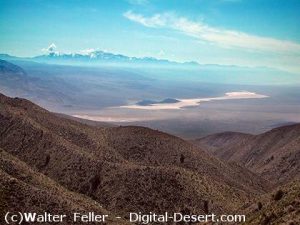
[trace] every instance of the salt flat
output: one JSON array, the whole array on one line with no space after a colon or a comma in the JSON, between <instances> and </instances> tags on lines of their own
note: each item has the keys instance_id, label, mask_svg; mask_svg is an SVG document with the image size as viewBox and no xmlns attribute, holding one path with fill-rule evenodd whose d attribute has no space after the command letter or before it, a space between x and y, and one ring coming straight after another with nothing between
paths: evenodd
<instances>
[{"instance_id":1,"label":"salt flat","mask_svg":"<svg viewBox=\"0 0 300 225\"><path fill-rule=\"evenodd\" d=\"M147 110L176 110L181 109L187 107L197 106L203 102L215 101L224 100L245 99L261 98L265 98L270 97L265 95L264 95L253 92L244 91L240 91L238 92L226 92L224 96L207 98L202 98L182 99L178 99L177 98L178 102L172 103L159 103L143 106L145 105L140 105L136 104L130 105L120 106L120 108L136 109Z\"/></svg>"}]
</instances>

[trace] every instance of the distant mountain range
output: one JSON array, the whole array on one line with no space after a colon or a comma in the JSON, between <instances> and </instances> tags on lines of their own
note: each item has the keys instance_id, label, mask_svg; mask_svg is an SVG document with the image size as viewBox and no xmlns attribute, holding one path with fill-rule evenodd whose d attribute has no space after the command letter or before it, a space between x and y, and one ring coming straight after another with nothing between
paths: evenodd
<instances>
[{"instance_id":1,"label":"distant mountain range","mask_svg":"<svg viewBox=\"0 0 300 225\"><path fill-rule=\"evenodd\" d=\"M223 71L221 72L230 71L251 71L252 74L254 69L257 72L271 73L273 74L278 73L282 74L283 72L279 70L273 68L265 67L252 67L236 65L210 64L202 64L195 61L180 62L164 59L160 59L153 57L132 57L120 54L116 54L100 50L96 50L85 53L72 53L52 52L45 54L37 56L31 57L23 57L13 56L8 54L0 53L0 59L10 61L29 61L33 62L42 63L64 65L90 66L105 65L114 66L145 67L143 66L152 67L160 67L181 68L204 69L207 71ZM288 73L284 71L285 76Z\"/></svg>"},{"instance_id":2,"label":"distant mountain range","mask_svg":"<svg viewBox=\"0 0 300 225\"><path fill-rule=\"evenodd\" d=\"M80 64L122 64L137 65L141 64L154 65L163 65L167 66L169 65L176 66L174 65L183 66L195 66L200 65L196 62L187 62L181 63L164 59L159 59L152 57L141 57L143 58L135 57L131 57L120 54L115 54L107 52L101 51L93 51L86 53L67 53L51 52L51 53L33 57L19 57L13 56L6 54L0 54L0 59L5 60L27 60L31 61L47 63L64 64L75 64L73 63Z\"/></svg>"}]
</instances>

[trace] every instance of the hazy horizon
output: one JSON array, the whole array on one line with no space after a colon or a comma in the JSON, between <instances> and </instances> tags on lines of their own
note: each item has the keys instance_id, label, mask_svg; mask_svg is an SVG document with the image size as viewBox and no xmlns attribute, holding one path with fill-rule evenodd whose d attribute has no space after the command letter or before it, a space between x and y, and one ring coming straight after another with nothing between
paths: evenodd
<instances>
[{"instance_id":1,"label":"hazy horizon","mask_svg":"<svg viewBox=\"0 0 300 225\"><path fill-rule=\"evenodd\" d=\"M300 2L292 0L282 1L209 0L173 1L140 0L102 1L79 0L71 1L9 1L1 0L0 19L6 23L0 23L0 52L16 57L1 55L1 59L6 60L19 68L4 63L4 70L13 71L11 77L5 75L0 82L0 90L5 94L26 98L52 111L80 117L120 124L144 125L182 136L195 136L215 132L230 130L254 133L261 132L279 124L300 122L299 112L300 86L300 33L298 23L300 19ZM226 93L244 93L255 95L234 98L226 96ZM139 105L138 102L151 103L147 105Z\"/></svg>"},{"instance_id":2,"label":"hazy horizon","mask_svg":"<svg viewBox=\"0 0 300 225\"><path fill-rule=\"evenodd\" d=\"M35 56L50 52L77 53L87 54L96 50L101 50L131 57L149 57L160 58L180 62L193 61L203 64L214 64L259 67L269 67L299 74L300 45L299 16L300 2L292 0L282 1L251 1L237 0L233 1L221 0L166 1L144 0L123 0L115 2L105 0L99 1L84 1L80 0L70 1L40 1L36 0L28 1L9 1L1 0L0 19L5 22L0 24L0 52L21 56ZM27 19L22 20L19 15Z\"/></svg>"}]
</instances>

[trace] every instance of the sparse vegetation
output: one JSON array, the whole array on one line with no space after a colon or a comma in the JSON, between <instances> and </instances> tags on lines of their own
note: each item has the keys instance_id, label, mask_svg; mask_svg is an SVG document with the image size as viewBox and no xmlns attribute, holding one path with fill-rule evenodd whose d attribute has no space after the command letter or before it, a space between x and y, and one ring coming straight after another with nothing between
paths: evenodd
<instances>
[{"instance_id":1,"label":"sparse vegetation","mask_svg":"<svg viewBox=\"0 0 300 225\"><path fill-rule=\"evenodd\" d=\"M298 180L287 184L280 189L276 191L272 194L272 193L264 195L260 197L260 201L263 206L261 210L257 210L248 214L247 224L251 225L264 224L277 225L281 224L283 225L292 223L299 224L300 222L300 218L299 209L297 213L296 211L300 208L300 181ZM278 191L285 193L283 197L279 200L275 201L274 197ZM247 209L250 210L251 206Z\"/></svg>"},{"instance_id":2,"label":"sparse vegetation","mask_svg":"<svg viewBox=\"0 0 300 225\"><path fill-rule=\"evenodd\" d=\"M271 215L265 215L265 213L262 217L261 223L259 224L263 225L266 225L271 224L272 220L276 219L276 215L273 213L269 214Z\"/></svg>"}]
</instances>

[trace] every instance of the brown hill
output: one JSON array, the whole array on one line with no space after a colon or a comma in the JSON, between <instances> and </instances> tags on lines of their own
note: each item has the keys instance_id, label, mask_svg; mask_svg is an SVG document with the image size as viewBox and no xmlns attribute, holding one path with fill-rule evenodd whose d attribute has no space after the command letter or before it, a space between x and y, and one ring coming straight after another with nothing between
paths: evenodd
<instances>
[{"instance_id":1,"label":"brown hill","mask_svg":"<svg viewBox=\"0 0 300 225\"><path fill-rule=\"evenodd\" d=\"M299 179L294 181L277 189L272 192L273 193L263 195L256 200L256 202L248 206L246 205L243 211L248 215L246 224L253 225L261 224L262 225L272 224L273 225L285 224L290 225L295 225L300 224L300 183Z\"/></svg>"},{"instance_id":2,"label":"brown hill","mask_svg":"<svg viewBox=\"0 0 300 225\"><path fill-rule=\"evenodd\" d=\"M254 172L260 174L265 178L275 183L282 184L291 181L296 178L300 178L300 124L285 126L273 129L268 132L258 135L251 135L236 133L225 133L213 135L199 139L195 141L198 145L204 147L214 155L226 161L230 161L237 162L245 166Z\"/></svg>"},{"instance_id":3,"label":"brown hill","mask_svg":"<svg viewBox=\"0 0 300 225\"><path fill-rule=\"evenodd\" d=\"M1 149L0 150L0 177L1 175L0 184L1 188L0 197L0 214L3 219L6 212L34 212L44 214L44 212L55 212L61 214L66 214L70 218L72 217L72 213L76 212L80 213L93 212L100 214L109 214L100 204L84 195L72 192L71 192L44 175L33 170L25 163ZM109 218L109 224L126 224L122 220L118 220ZM73 223L72 220L63 220L69 224Z\"/></svg>"},{"instance_id":4,"label":"brown hill","mask_svg":"<svg viewBox=\"0 0 300 225\"><path fill-rule=\"evenodd\" d=\"M235 164L228 164L211 156L199 148L179 138L157 131L141 127L117 127L101 128L85 125L78 122L57 116L24 99L15 98L13 99L0 95L0 147L28 165L36 172L43 174L70 191L83 194L95 200L109 211L125 216L128 211L160 212L185 211L199 213L207 211L207 202L210 210L216 212L232 211L240 204L251 199L255 196L264 192L268 187L268 183L247 170Z\"/></svg>"},{"instance_id":5,"label":"brown hill","mask_svg":"<svg viewBox=\"0 0 300 225\"><path fill-rule=\"evenodd\" d=\"M206 136L202 138L191 141L195 144L201 147L210 153L211 153L219 158L223 158L222 159L228 160L234 152L230 151L232 146L244 144L245 142L253 137L253 135L249 134L242 133L236 132L222 132L224 133L219 133ZM226 149L227 151L224 150Z\"/></svg>"}]
</instances>

